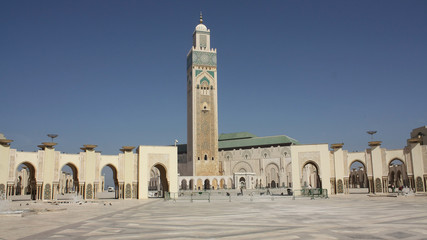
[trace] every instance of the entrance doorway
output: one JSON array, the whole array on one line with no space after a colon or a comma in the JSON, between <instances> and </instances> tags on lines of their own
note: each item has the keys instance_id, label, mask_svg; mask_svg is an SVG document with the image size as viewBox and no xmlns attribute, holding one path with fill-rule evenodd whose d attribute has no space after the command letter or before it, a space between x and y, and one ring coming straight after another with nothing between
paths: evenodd
<instances>
[{"instance_id":1,"label":"entrance doorway","mask_svg":"<svg viewBox=\"0 0 427 240\"><path fill-rule=\"evenodd\" d=\"M112 165L108 164L102 168L101 173L103 180L101 183L100 189L102 189L102 193L98 193L98 198L109 199L117 199L120 197L119 184L118 185L117 169Z\"/></svg>"},{"instance_id":2,"label":"entrance doorway","mask_svg":"<svg viewBox=\"0 0 427 240\"><path fill-rule=\"evenodd\" d=\"M322 183L319 174L319 169L316 163L310 161L306 163L303 167L302 172L302 184L303 188L322 188Z\"/></svg>"},{"instance_id":3,"label":"entrance doorway","mask_svg":"<svg viewBox=\"0 0 427 240\"><path fill-rule=\"evenodd\" d=\"M204 182L204 190L209 190L210 188L210 182L207 178Z\"/></svg>"},{"instance_id":4,"label":"entrance doorway","mask_svg":"<svg viewBox=\"0 0 427 240\"><path fill-rule=\"evenodd\" d=\"M187 190L187 182L184 178L181 182L181 186L180 190Z\"/></svg>"},{"instance_id":5,"label":"entrance doorway","mask_svg":"<svg viewBox=\"0 0 427 240\"><path fill-rule=\"evenodd\" d=\"M366 167L363 162L356 160L350 165L349 184L348 189L349 187L349 192L350 194L355 193L353 194L359 193L364 194L369 193L369 183L367 175Z\"/></svg>"},{"instance_id":6,"label":"entrance doorway","mask_svg":"<svg viewBox=\"0 0 427 240\"><path fill-rule=\"evenodd\" d=\"M395 159L390 162L389 166L388 183L388 192L397 192L398 190L402 190L405 187L409 187L409 179L407 175L406 167L403 161L399 159Z\"/></svg>"},{"instance_id":7,"label":"entrance doorway","mask_svg":"<svg viewBox=\"0 0 427 240\"><path fill-rule=\"evenodd\" d=\"M79 186L78 173L77 169L73 164L69 163L68 163L61 168L59 179L59 183L57 187L58 197L58 199L72 197L79 194Z\"/></svg>"},{"instance_id":8,"label":"entrance doorway","mask_svg":"<svg viewBox=\"0 0 427 240\"><path fill-rule=\"evenodd\" d=\"M153 198L164 198L166 192L169 192L169 187L167 179L167 174L166 169L163 165L159 164L152 166L150 173L150 182L148 192L148 197Z\"/></svg>"},{"instance_id":9,"label":"entrance doorway","mask_svg":"<svg viewBox=\"0 0 427 240\"><path fill-rule=\"evenodd\" d=\"M12 195L17 195L26 196L30 199L32 200L36 200L37 196L37 187L35 175L35 169L33 165L30 163L26 162L19 165L16 171L16 177L14 185L14 191L12 191Z\"/></svg>"},{"instance_id":10,"label":"entrance doorway","mask_svg":"<svg viewBox=\"0 0 427 240\"><path fill-rule=\"evenodd\" d=\"M271 163L266 166L266 171L265 169L266 175L266 179L267 187L275 188L278 187L278 186L280 182L279 172L279 168L276 164L272 163Z\"/></svg>"},{"instance_id":11,"label":"entrance doorway","mask_svg":"<svg viewBox=\"0 0 427 240\"><path fill-rule=\"evenodd\" d=\"M244 177L241 177L239 180L240 189L246 189L246 181Z\"/></svg>"}]
</instances>

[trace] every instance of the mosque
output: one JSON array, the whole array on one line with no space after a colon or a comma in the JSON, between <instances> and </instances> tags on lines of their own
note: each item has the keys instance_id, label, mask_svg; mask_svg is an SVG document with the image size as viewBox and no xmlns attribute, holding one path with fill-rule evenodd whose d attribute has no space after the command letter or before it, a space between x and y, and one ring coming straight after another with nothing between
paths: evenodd
<instances>
[{"instance_id":1,"label":"mosque","mask_svg":"<svg viewBox=\"0 0 427 240\"><path fill-rule=\"evenodd\" d=\"M103 155L95 150L97 145L87 144L83 146L79 154L68 154L55 151L55 142L42 142L37 152L24 152L11 148L11 140L0 134L0 197L12 199L18 195L23 195L32 200L50 200L57 199L65 192L71 192L85 199L95 199L105 190L104 181L101 171L106 166L113 170L115 198L124 199L145 199L151 196L150 192L159 191L161 197L166 192L176 194L181 191L212 191L224 189L278 189L283 188L297 190L307 187L325 189L331 194L348 194L359 191L376 194L387 193L399 187L407 187L416 192L427 192L427 126L414 129L411 133L405 148L391 150L381 147L381 141L368 142L369 148L361 152L349 152L343 149L343 143L330 144L303 144L287 135L282 135L262 137L246 132L218 134L217 50L211 47L211 32L203 23L202 15L193 33L193 44L187 56L187 144L172 146L138 146L134 152L135 146L123 146L118 155ZM72 174L62 172L65 165L72 170Z\"/></svg>"}]
</instances>

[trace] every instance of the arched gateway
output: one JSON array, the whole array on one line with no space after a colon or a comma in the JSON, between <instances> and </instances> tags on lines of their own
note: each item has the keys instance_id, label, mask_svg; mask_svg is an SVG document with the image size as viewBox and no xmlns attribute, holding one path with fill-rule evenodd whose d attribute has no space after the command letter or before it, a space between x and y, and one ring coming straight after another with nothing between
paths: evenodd
<instances>
[{"instance_id":1,"label":"arched gateway","mask_svg":"<svg viewBox=\"0 0 427 240\"><path fill-rule=\"evenodd\" d=\"M151 174L151 169L155 168L159 177L159 190L178 193L178 148L180 148L180 177L182 181L182 188L191 190L218 189L218 180L220 189L243 188L248 189L270 187L292 187L295 193L308 186L324 189L331 194L347 194L350 186L368 188L370 193L379 194L405 187L420 192L427 192L427 125L412 131L404 149L387 150L381 147L381 141L368 142L369 148L361 152L351 152L342 149L344 143L332 144L329 150L329 144L301 144L296 140L284 135L265 137L259 137L247 132L224 134L218 135L218 99L217 50L210 47L211 32L200 17L200 22L193 31L193 43L187 57L187 117L187 144L176 147L139 146L136 153L131 152L135 147L124 146L118 155L107 156L95 151L96 145L84 145L83 152L76 154L64 154L54 150L56 143L46 142L38 146L42 149L37 152L22 152L10 148L11 141L0 134L0 199L4 193L9 197L16 193L27 194L38 200L55 199L61 189L69 193L69 186L73 184L72 191L86 199L96 199L99 191L104 188L100 166L113 166L115 170L114 189L120 199L148 198L150 183L156 183L149 178L157 173ZM77 170L74 176L67 179L64 188L60 188L60 167L66 164L73 166ZM357 159L364 165L362 174L356 175L349 172L350 164ZM29 172L23 172L21 177L17 176L16 171L21 163L26 163Z\"/></svg>"},{"instance_id":2,"label":"arched gateway","mask_svg":"<svg viewBox=\"0 0 427 240\"><path fill-rule=\"evenodd\" d=\"M139 146L135 154L133 151L134 147L123 147L119 155L103 155L95 151L96 145L84 145L81 152L77 154L65 154L54 149L55 143L42 143L38 152L23 152L11 149L9 143L0 145L0 190L0 194L9 199L15 199L52 200L77 197L84 199L92 199L105 198L100 193L105 190L114 192L114 198L123 199L148 199L148 185L150 181L150 170L154 168L159 170L161 187L163 196L170 192L175 195L178 191L177 150L176 146ZM103 171L103 167L111 168L113 173L111 186L105 186Z\"/></svg>"}]
</instances>

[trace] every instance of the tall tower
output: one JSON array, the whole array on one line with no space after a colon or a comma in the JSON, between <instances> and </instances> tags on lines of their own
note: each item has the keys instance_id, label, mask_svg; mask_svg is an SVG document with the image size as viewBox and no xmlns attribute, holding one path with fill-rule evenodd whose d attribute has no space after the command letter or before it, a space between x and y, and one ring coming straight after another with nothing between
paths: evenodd
<instances>
[{"instance_id":1,"label":"tall tower","mask_svg":"<svg viewBox=\"0 0 427 240\"><path fill-rule=\"evenodd\" d=\"M210 49L210 31L203 23L202 14L200 14L200 22L196 27L193 34L193 45L187 56L187 152L188 162L193 165L193 176L206 176L219 175L218 142L218 125L217 102L217 58L216 49Z\"/></svg>"}]
</instances>

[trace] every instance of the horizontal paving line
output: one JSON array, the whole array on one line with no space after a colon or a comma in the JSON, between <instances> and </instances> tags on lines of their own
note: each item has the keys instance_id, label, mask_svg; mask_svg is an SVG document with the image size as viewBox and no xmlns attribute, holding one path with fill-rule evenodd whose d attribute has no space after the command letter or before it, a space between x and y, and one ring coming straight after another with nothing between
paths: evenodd
<instances>
[{"instance_id":1,"label":"horizontal paving line","mask_svg":"<svg viewBox=\"0 0 427 240\"><path fill-rule=\"evenodd\" d=\"M92 221L98 220L104 218L109 218L113 215L117 214L121 214L123 211L127 211L140 208L145 207L148 205L152 205L158 201L151 201L140 205L134 206L124 209L118 210L114 212L108 213L78 222L65 225L67 230L68 229L76 229L89 222ZM45 231L35 234L20 238L20 240L29 240L40 239L44 239L48 236L54 235L55 233L60 232L64 230L64 225L50 230Z\"/></svg>"}]
</instances>

